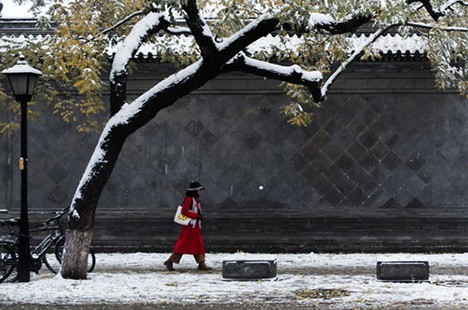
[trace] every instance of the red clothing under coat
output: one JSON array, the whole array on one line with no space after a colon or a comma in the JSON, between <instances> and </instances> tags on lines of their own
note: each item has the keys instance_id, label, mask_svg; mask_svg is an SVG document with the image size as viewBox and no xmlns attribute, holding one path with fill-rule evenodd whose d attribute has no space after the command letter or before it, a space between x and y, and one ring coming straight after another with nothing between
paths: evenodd
<instances>
[{"instance_id":1,"label":"red clothing under coat","mask_svg":"<svg viewBox=\"0 0 468 310\"><path fill-rule=\"evenodd\" d=\"M182 226L182 229L174 248L173 253L197 255L204 254L205 252L204 246L201 234L200 220L197 220L197 213L201 214L200 205L197 199L193 197L186 197L184 200L181 213L186 216L192 219L195 219L196 223L194 227L190 224L187 226ZM192 198L196 203L197 212L191 212L192 202Z\"/></svg>"}]
</instances>

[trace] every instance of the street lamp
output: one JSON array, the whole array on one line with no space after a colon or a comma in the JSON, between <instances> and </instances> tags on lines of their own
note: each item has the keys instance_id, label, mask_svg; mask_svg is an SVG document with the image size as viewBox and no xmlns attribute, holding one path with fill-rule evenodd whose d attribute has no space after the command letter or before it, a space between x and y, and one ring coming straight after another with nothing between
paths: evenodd
<instances>
[{"instance_id":1,"label":"street lamp","mask_svg":"<svg viewBox=\"0 0 468 310\"><path fill-rule=\"evenodd\" d=\"M20 222L20 230L18 256L19 256L18 277L18 282L29 282L30 278L30 266L31 262L30 253L28 212L27 195L27 168L28 164L27 153L27 104L31 101L37 81L42 72L29 66L23 55L20 55L19 60L13 67L2 71L8 77L15 99L20 103L21 117L21 151L19 163L19 168L21 172L21 199Z\"/></svg>"}]
</instances>

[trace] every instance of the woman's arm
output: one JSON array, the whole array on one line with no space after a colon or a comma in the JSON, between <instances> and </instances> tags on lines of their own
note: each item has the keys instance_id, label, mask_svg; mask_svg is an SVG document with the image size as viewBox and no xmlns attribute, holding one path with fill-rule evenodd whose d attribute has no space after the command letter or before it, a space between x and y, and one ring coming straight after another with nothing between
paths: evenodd
<instances>
[{"instance_id":1,"label":"woman's arm","mask_svg":"<svg viewBox=\"0 0 468 310\"><path fill-rule=\"evenodd\" d=\"M195 199L187 196L184 200L181 213L185 216L186 216L192 219L197 219L197 213L193 212L190 211L190 210L192 203L192 199Z\"/></svg>"}]
</instances>

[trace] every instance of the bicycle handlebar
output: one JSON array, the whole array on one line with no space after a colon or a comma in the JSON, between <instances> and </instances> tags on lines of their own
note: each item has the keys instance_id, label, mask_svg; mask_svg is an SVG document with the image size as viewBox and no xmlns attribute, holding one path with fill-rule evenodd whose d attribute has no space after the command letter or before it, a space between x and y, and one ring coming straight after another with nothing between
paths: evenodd
<instances>
[{"instance_id":1,"label":"bicycle handlebar","mask_svg":"<svg viewBox=\"0 0 468 310\"><path fill-rule=\"evenodd\" d=\"M53 213L56 214L53 218L56 219L54 218L58 218L66 214L67 212L68 214L69 208L70 207L67 207L59 211Z\"/></svg>"},{"instance_id":2,"label":"bicycle handlebar","mask_svg":"<svg viewBox=\"0 0 468 310\"><path fill-rule=\"evenodd\" d=\"M69 211L69 207L65 208L59 211L54 212L55 216L52 217L46 220L46 223L49 223L57 219L58 219L64 215Z\"/></svg>"},{"instance_id":3,"label":"bicycle handlebar","mask_svg":"<svg viewBox=\"0 0 468 310\"><path fill-rule=\"evenodd\" d=\"M44 222L40 224L36 225L37 228L49 226L54 222L56 222L60 225L58 222L58 220L68 212L69 208L70 207L68 207L58 211L52 213L55 214L53 217L49 218Z\"/></svg>"}]
</instances>

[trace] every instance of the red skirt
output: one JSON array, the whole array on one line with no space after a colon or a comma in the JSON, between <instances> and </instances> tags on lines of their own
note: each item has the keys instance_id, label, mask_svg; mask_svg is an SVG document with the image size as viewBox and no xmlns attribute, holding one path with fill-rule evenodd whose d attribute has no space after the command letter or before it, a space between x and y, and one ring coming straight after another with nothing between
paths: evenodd
<instances>
[{"instance_id":1,"label":"red skirt","mask_svg":"<svg viewBox=\"0 0 468 310\"><path fill-rule=\"evenodd\" d=\"M182 229L174 248L173 253L183 254L187 254L196 255L205 254L205 250L201 234L200 226L198 221L194 228L191 225L187 226L182 226Z\"/></svg>"}]
</instances>

